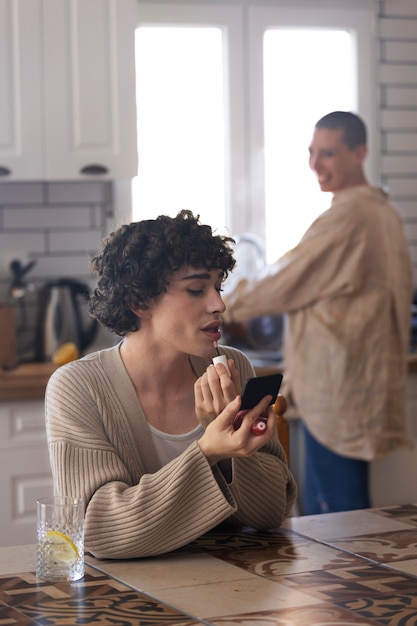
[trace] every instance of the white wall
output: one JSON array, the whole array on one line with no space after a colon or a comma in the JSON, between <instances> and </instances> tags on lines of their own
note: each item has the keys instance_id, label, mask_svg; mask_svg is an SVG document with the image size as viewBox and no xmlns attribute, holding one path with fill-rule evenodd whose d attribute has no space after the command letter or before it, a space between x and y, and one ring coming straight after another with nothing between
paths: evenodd
<instances>
[{"instance_id":1,"label":"white wall","mask_svg":"<svg viewBox=\"0 0 417 626\"><path fill-rule=\"evenodd\" d=\"M417 62L417 0L380 0L377 24L377 39L378 69L376 79L376 87L378 91L378 109L375 113L378 118L378 125L380 133L380 168L382 182L387 185L394 203L403 218L413 259L415 274L415 284L417 285Z\"/></svg>"}]
</instances>

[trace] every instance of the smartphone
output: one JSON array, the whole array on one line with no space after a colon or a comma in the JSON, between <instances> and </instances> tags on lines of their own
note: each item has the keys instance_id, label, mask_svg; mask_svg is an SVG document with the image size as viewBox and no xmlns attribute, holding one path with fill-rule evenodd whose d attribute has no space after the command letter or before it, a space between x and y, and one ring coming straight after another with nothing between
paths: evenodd
<instances>
[{"instance_id":1,"label":"smartphone","mask_svg":"<svg viewBox=\"0 0 417 626\"><path fill-rule=\"evenodd\" d=\"M283 375L279 373L269 375L251 378L246 381L243 391L240 410L253 408L264 396L271 395L272 397L270 404L274 404L280 388L283 377Z\"/></svg>"}]
</instances>

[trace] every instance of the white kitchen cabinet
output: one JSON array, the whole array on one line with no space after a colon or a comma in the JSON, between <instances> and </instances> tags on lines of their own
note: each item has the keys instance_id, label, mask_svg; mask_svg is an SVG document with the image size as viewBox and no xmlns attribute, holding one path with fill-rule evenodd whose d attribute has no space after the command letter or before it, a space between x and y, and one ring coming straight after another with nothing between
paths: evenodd
<instances>
[{"instance_id":1,"label":"white kitchen cabinet","mask_svg":"<svg viewBox=\"0 0 417 626\"><path fill-rule=\"evenodd\" d=\"M407 414L409 429L409 435L414 447L410 449L403 448L392 453L382 459L371 464L371 484L372 502L375 507L409 503L417 503L417 371L409 372L407 383Z\"/></svg>"},{"instance_id":2,"label":"white kitchen cabinet","mask_svg":"<svg viewBox=\"0 0 417 626\"><path fill-rule=\"evenodd\" d=\"M51 180L98 179L129 179L137 174L137 157L134 36L136 21L136 0L0 0L0 78L4 97L0 102L0 172L2 181L40 179Z\"/></svg>"},{"instance_id":3,"label":"white kitchen cabinet","mask_svg":"<svg viewBox=\"0 0 417 626\"><path fill-rule=\"evenodd\" d=\"M0 100L0 181L16 179L42 178L44 173L43 158L43 141L44 135L42 105L42 55L41 0L32 0L28 3L23 0L0 0L0 81L2 93Z\"/></svg>"},{"instance_id":4,"label":"white kitchen cabinet","mask_svg":"<svg viewBox=\"0 0 417 626\"><path fill-rule=\"evenodd\" d=\"M43 400L26 400L24 401L10 401L0 403L0 491L2 498L0 510L0 546L36 543L36 500L41 497L52 495L53 489L46 438Z\"/></svg>"}]
</instances>

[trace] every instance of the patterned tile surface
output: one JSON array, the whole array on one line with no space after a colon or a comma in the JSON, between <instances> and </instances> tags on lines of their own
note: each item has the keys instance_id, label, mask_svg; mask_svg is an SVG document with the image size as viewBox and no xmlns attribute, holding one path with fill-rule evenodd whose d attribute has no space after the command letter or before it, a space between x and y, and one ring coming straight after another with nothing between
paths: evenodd
<instances>
[{"instance_id":1,"label":"patterned tile surface","mask_svg":"<svg viewBox=\"0 0 417 626\"><path fill-rule=\"evenodd\" d=\"M287 610L267 612L261 612L254 614L237 614L232 617L222 617L215 619L210 623L214 626L348 626L352 625L359 626L366 626L370 625L374 626L378 623L373 620L358 616L337 606L329 604L323 604L318 607L305 606Z\"/></svg>"},{"instance_id":2,"label":"patterned tile surface","mask_svg":"<svg viewBox=\"0 0 417 626\"><path fill-rule=\"evenodd\" d=\"M380 509L385 514L380 514L379 509L370 509L366 510L331 513L324 515L316 515L290 518L285 521L285 527L308 537L334 544L339 539L349 537L360 536L369 534L374 536L382 532L414 529L416 525L408 506L408 511L400 510L397 517L393 507L388 514L388 509Z\"/></svg>"},{"instance_id":3,"label":"patterned tile surface","mask_svg":"<svg viewBox=\"0 0 417 626\"><path fill-rule=\"evenodd\" d=\"M60 625L75 626L79 624L96 624L102 626L155 625L170 624L178 626L186 625L190 626L202 623L142 593L136 591L124 584L98 572L91 567L87 567L84 579L76 583L50 583L39 581L33 572L10 576L4 575L0 577L0 625L6 624L16 626L37 625Z\"/></svg>"},{"instance_id":4,"label":"patterned tile surface","mask_svg":"<svg viewBox=\"0 0 417 626\"><path fill-rule=\"evenodd\" d=\"M403 531L380 533L376 536L370 535L365 535L358 537L341 539L337 541L337 546L344 550L357 554L371 560L381 563L389 564L410 559L415 559L417 554L417 529Z\"/></svg>"},{"instance_id":5,"label":"patterned tile surface","mask_svg":"<svg viewBox=\"0 0 417 626\"><path fill-rule=\"evenodd\" d=\"M388 518L394 518L398 520L404 521L408 523L417 527L417 504L411 504L407 505L404 505L387 507L378 509L376 510L376 514L384 516Z\"/></svg>"},{"instance_id":6,"label":"patterned tile surface","mask_svg":"<svg viewBox=\"0 0 417 626\"><path fill-rule=\"evenodd\" d=\"M417 622L417 592L412 593L391 595L389 594L384 594L372 599L366 598L349 601L343 604L347 609L352 610L358 615L368 619L373 619L375 623L390 626L414 626Z\"/></svg>"},{"instance_id":7,"label":"patterned tile surface","mask_svg":"<svg viewBox=\"0 0 417 626\"><path fill-rule=\"evenodd\" d=\"M159 558L127 561L97 561L89 556L85 579L76 583L48 583L37 580L33 572L0 575L0 626L77 626L81 624L95 624L99 626L154 626L159 625L194 626L201 624L216 626L346 626L351 625L416 626L417 616L417 565L417 504L359 512L355 515L314 516L310 528L306 517L293 527L262 533L217 532L208 534L181 550Z\"/></svg>"}]
</instances>

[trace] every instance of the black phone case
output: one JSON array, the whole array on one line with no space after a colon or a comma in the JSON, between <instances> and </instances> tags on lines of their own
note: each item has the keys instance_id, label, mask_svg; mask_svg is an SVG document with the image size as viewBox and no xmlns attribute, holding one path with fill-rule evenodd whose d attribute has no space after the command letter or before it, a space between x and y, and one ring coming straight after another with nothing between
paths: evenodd
<instances>
[{"instance_id":1,"label":"black phone case","mask_svg":"<svg viewBox=\"0 0 417 626\"><path fill-rule=\"evenodd\" d=\"M242 395L241 409L252 409L265 395L271 395L272 399L270 405L274 403L278 394L281 384L283 378L282 374L278 373L269 375L251 378L246 381Z\"/></svg>"}]
</instances>

